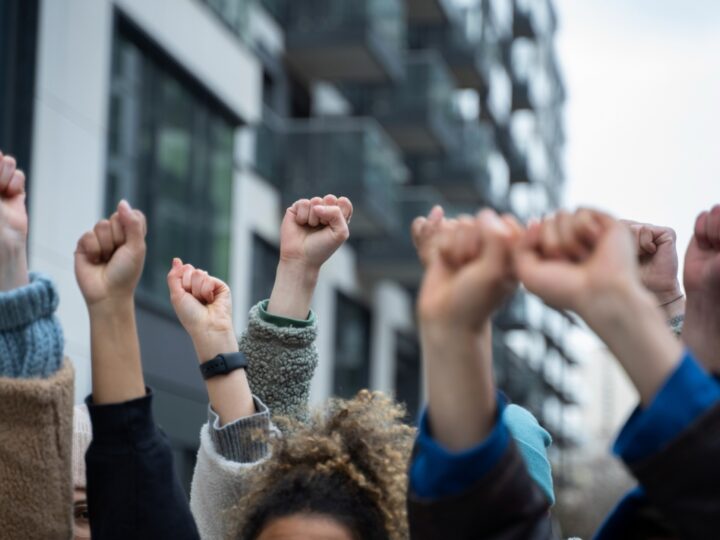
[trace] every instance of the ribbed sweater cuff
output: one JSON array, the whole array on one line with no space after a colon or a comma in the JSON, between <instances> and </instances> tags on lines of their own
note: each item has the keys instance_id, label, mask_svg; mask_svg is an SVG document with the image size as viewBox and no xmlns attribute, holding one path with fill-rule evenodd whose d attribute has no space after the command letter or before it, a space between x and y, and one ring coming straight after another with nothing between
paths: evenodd
<instances>
[{"instance_id":1,"label":"ribbed sweater cuff","mask_svg":"<svg viewBox=\"0 0 720 540\"><path fill-rule=\"evenodd\" d=\"M208 407L208 422L210 427L209 432L214 445L218 453L228 460L240 463L253 463L267 456L269 449L269 441L271 428L270 419L270 413L268 407L257 398L253 397L257 413L250 416L244 417L223 426L220 425L220 418L211 407Z\"/></svg>"},{"instance_id":2,"label":"ribbed sweater cuff","mask_svg":"<svg viewBox=\"0 0 720 540\"><path fill-rule=\"evenodd\" d=\"M12 330L29 324L39 319L51 316L57 308L59 300L55 287L48 277L35 273L31 273L29 285L5 292L0 292L0 331Z\"/></svg>"},{"instance_id":3,"label":"ribbed sweater cuff","mask_svg":"<svg viewBox=\"0 0 720 540\"><path fill-rule=\"evenodd\" d=\"M152 412L152 391L147 387L146 395L138 398L120 403L104 404L94 404L91 395L86 398L86 402L92 423L93 440L91 444L95 446L111 446L120 448L135 445L152 439L157 431Z\"/></svg>"}]
</instances>

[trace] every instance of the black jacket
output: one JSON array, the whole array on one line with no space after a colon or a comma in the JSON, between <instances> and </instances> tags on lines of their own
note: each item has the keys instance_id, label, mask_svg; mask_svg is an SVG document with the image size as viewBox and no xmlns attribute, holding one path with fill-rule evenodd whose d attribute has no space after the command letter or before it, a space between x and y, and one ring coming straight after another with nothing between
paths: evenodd
<instances>
[{"instance_id":1,"label":"black jacket","mask_svg":"<svg viewBox=\"0 0 720 540\"><path fill-rule=\"evenodd\" d=\"M610 518L613 523L612 531L605 530L605 538L636 540L663 538L690 540L705 540L720 538L720 404L716 404L660 451L631 467L645 494L633 511ZM515 445L511 444L494 468L470 489L459 495L435 501L424 501L409 493L408 504L411 539L432 539L545 540L556 538L552 531L546 500L529 475Z\"/></svg>"},{"instance_id":2,"label":"black jacket","mask_svg":"<svg viewBox=\"0 0 720 540\"><path fill-rule=\"evenodd\" d=\"M91 396L87 400L93 428L93 440L86 455L88 509L93 540L118 539L126 540L157 539L200 539L190 510L187 498L174 472L172 452L166 436L155 424L151 411L152 395L149 391L145 397L119 404L93 405Z\"/></svg>"}]
</instances>

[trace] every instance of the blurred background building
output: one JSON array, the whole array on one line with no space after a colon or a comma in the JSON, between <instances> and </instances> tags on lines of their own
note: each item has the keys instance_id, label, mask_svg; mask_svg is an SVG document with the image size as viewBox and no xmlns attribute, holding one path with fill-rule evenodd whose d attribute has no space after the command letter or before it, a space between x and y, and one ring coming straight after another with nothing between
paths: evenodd
<instances>
[{"instance_id":1,"label":"blurred background building","mask_svg":"<svg viewBox=\"0 0 720 540\"><path fill-rule=\"evenodd\" d=\"M174 444L178 466L186 480L192 472L200 425L205 421L207 398L191 344L170 308L164 279L175 255L228 281L233 290L237 333L245 328L247 308L270 293L278 256L279 225L284 208L297 198L330 193L349 196L356 205L350 240L324 268L313 303L319 318L319 366L311 389L314 404L332 395L350 396L365 386L395 394L415 417L424 395L412 301L421 275L409 235L410 221L439 202L451 216L487 205L525 219L551 210L559 204L563 187L563 84L554 49L556 14L549 0L0 0L0 148L16 155L29 176L31 266L52 275L59 285L68 356L76 362L78 401L89 391L89 333L85 308L73 276L73 250L80 235L124 197L147 214L149 231L147 261L136 303L147 383L156 389L156 415ZM561 481L569 475L563 451L579 442L577 359L567 339L577 328L572 318L520 291L497 317L494 337L497 382L512 400L529 408L555 436L554 458Z\"/></svg>"}]
</instances>

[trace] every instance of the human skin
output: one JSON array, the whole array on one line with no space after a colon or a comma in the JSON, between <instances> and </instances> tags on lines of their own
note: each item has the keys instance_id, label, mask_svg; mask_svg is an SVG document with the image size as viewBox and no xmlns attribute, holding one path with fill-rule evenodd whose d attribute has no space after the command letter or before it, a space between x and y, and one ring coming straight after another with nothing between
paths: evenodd
<instances>
[{"instance_id":1,"label":"human skin","mask_svg":"<svg viewBox=\"0 0 720 540\"><path fill-rule=\"evenodd\" d=\"M426 268L417 303L423 360L428 389L428 416L434 439L450 451L462 451L476 446L488 436L494 425L497 406L492 367L492 343L490 316L516 288L516 282L512 268L512 248L522 228L511 225L491 210L484 210L474 217L468 216L446 222L436 234L428 235L425 240L433 243L429 249L418 240L417 225L413 226L413 235L422 261ZM438 222L437 210L433 220Z\"/></svg>"},{"instance_id":2,"label":"human skin","mask_svg":"<svg viewBox=\"0 0 720 540\"><path fill-rule=\"evenodd\" d=\"M353 540L354 536L345 526L328 516L312 514L296 514L289 516L275 519L266 525L258 537L258 540Z\"/></svg>"},{"instance_id":3,"label":"human skin","mask_svg":"<svg viewBox=\"0 0 720 540\"><path fill-rule=\"evenodd\" d=\"M642 284L632 238L625 226L603 213L582 208L573 214L562 212L530 227L515 253L515 264L518 276L527 289L555 308L576 311L606 344L621 364L639 393L642 405L648 406L664 382L681 361L682 346L668 330L654 298Z\"/></svg>"},{"instance_id":4,"label":"human skin","mask_svg":"<svg viewBox=\"0 0 720 540\"><path fill-rule=\"evenodd\" d=\"M716 374L720 374L720 205L715 205L708 211L702 212L696 219L693 236L686 253L684 268L684 284L687 294L686 316L683 331L683 339L707 369Z\"/></svg>"},{"instance_id":5,"label":"human skin","mask_svg":"<svg viewBox=\"0 0 720 540\"><path fill-rule=\"evenodd\" d=\"M8 291L28 284L29 280L28 271L26 249L28 226L27 212L25 206L25 174L17 168L15 159L0 152L0 291Z\"/></svg>"}]
</instances>

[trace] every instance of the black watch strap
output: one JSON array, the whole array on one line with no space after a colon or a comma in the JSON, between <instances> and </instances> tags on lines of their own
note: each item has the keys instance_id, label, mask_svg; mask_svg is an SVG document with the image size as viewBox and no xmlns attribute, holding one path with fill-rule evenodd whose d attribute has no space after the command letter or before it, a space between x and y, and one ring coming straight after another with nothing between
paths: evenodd
<instances>
[{"instance_id":1,"label":"black watch strap","mask_svg":"<svg viewBox=\"0 0 720 540\"><path fill-rule=\"evenodd\" d=\"M248 364L246 356L241 352L219 354L214 358L201 364L200 369L202 376L206 380L218 375L225 375L237 369L245 368Z\"/></svg>"}]
</instances>

